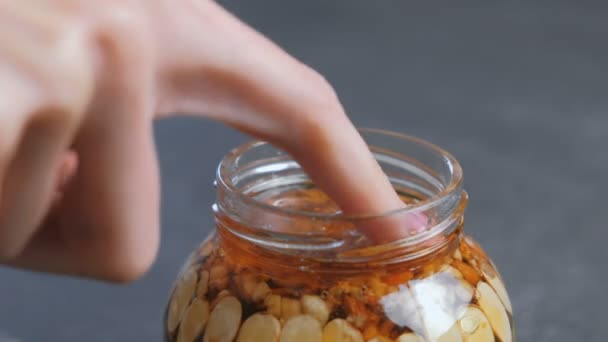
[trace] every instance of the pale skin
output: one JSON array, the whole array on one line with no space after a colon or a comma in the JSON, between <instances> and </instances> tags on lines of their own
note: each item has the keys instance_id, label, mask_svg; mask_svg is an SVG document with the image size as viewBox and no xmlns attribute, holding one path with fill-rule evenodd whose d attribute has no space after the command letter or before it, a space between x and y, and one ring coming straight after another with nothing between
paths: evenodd
<instances>
[{"instance_id":1,"label":"pale skin","mask_svg":"<svg viewBox=\"0 0 608 342\"><path fill-rule=\"evenodd\" d=\"M360 136L346 115L333 89L321 75L297 60L213 2L205 0L92 1L78 0L0 0L0 165L0 263L15 267L120 282L132 281L142 276L155 260L159 242L159 177L152 131L153 119L181 113L217 120L286 150L301 164L317 185L323 189L349 214L369 214L386 212L403 206ZM370 230L366 233L379 240L389 240L403 236L403 224L397 224L381 230Z\"/></svg>"}]
</instances>

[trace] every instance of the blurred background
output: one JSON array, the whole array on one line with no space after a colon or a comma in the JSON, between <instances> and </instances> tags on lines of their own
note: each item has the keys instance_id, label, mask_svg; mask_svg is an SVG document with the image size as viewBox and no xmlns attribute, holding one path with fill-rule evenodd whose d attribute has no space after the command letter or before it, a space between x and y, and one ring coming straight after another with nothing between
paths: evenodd
<instances>
[{"instance_id":1,"label":"blurred background","mask_svg":"<svg viewBox=\"0 0 608 342\"><path fill-rule=\"evenodd\" d=\"M595 5L572 1L503 2L316 0L301 1L221 1L229 9L283 46L286 50L323 73L336 88L346 108L357 125L396 130L428 139L453 153L464 167L466 188L470 195L466 230L482 244L501 270L514 305L518 341L605 341L608 334L605 311L608 307L607 283L608 161L608 46L608 6L599 2ZM210 208L215 196L212 186L217 161L230 149L248 138L216 123L186 119L179 119L157 123L157 140L163 180L163 239L157 263L145 278L129 287L0 269L0 341L110 341L161 341L162 314L170 286L185 258L213 226Z\"/></svg>"}]
</instances>

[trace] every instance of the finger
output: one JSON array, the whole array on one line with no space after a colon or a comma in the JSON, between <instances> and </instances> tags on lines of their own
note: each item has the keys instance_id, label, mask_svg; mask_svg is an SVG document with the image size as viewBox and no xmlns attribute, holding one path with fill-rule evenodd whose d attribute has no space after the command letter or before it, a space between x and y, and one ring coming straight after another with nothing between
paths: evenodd
<instances>
[{"instance_id":1,"label":"finger","mask_svg":"<svg viewBox=\"0 0 608 342\"><path fill-rule=\"evenodd\" d=\"M71 122L66 121L69 116L59 110L47 110L36 115L25 128L19 144L4 175L0 206L0 248L4 253L5 258L13 257L20 252L39 226L48 211L54 191L57 170L61 161L61 155L68 146L73 131Z\"/></svg>"},{"instance_id":2,"label":"finger","mask_svg":"<svg viewBox=\"0 0 608 342\"><path fill-rule=\"evenodd\" d=\"M82 141L77 144L80 158L77 173L73 176L56 209L56 216L49 217L39 234L31 242L19 258L13 261L10 265L41 271L67 274L121 282L132 281L142 276L155 259L159 241L159 207L158 174L149 124L144 126L138 131L131 129L127 135L109 134L102 147Z\"/></svg>"},{"instance_id":3,"label":"finger","mask_svg":"<svg viewBox=\"0 0 608 342\"><path fill-rule=\"evenodd\" d=\"M4 179L9 173L9 168L14 157L19 143L22 128L24 124L22 118L13 118L9 116L6 110L9 106L6 102L0 99L0 216L6 199L4 193L7 185ZM18 241L22 239L20 232L16 232L0 224L0 261L7 260L12 257L18 252L18 248L12 246L13 239ZM0 86L2 85L1 78L2 74L0 72Z\"/></svg>"},{"instance_id":4,"label":"finger","mask_svg":"<svg viewBox=\"0 0 608 342\"><path fill-rule=\"evenodd\" d=\"M167 71L165 75L161 111L198 114L222 121L287 150L300 164L316 184L330 195L346 214L365 215L382 213L405 207L370 152L366 144L345 114L331 86L317 73L294 59L262 36L246 26L212 2L195 2L193 7L174 13L180 20L181 34L172 33L172 39L162 48L172 53L161 58ZM420 220L386 219L384 225L361 224L362 231L376 241L389 241L406 236L414 228L419 228Z\"/></svg>"},{"instance_id":5,"label":"finger","mask_svg":"<svg viewBox=\"0 0 608 342\"><path fill-rule=\"evenodd\" d=\"M124 282L139 278L150 266L155 259L159 241L159 180L151 126L153 74L152 54L148 46L147 32L141 29L137 13L121 6L108 6L107 14L100 14L94 25L100 71L91 103L72 145L78 157L76 172L70 178L53 213L20 256L9 264L34 270L84 276L105 280Z\"/></svg>"},{"instance_id":6,"label":"finger","mask_svg":"<svg viewBox=\"0 0 608 342\"><path fill-rule=\"evenodd\" d=\"M46 214L53 193L54 177L59 161L59 156L68 146L78 123L78 115L87 104L89 94L92 87L92 74L91 59L83 43L85 34L82 26L67 19L64 14L48 4L36 5L20 2L4 6L0 14L0 91L3 95L0 101L0 124L7 137L0 138L0 180L2 184L0 208L0 251L4 261L17 255L31 237Z\"/></svg>"},{"instance_id":7,"label":"finger","mask_svg":"<svg viewBox=\"0 0 608 342\"><path fill-rule=\"evenodd\" d=\"M82 275L117 281L129 281L138 278L148 269L155 259L159 242L159 178L151 123L152 103L152 65L145 47L145 39L126 22L113 23L103 47L106 54L105 76L99 80L90 111L75 140L74 149L78 154L78 171L72 178L62 197L61 214L58 224L70 255L79 257L79 264L75 266L76 271ZM121 24L129 25L132 30L121 30ZM134 35L124 40L125 31ZM64 260L56 260L58 266L64 265ZM142 48L134 47L138 42L142 42ZM122 35L122 39L114 39Z\"/></svg>"}]
</instances>

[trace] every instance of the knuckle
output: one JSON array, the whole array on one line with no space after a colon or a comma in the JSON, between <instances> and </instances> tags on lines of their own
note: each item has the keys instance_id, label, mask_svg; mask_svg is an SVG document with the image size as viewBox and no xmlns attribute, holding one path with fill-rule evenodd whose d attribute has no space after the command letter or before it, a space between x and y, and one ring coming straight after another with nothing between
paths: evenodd
<instances>
[{"instance_id":1,"label":"knuckle","mask_svg":"<svg viewBox=\"0 0 608 342\"><path fill-rule=\"evenodd\" d=\"M46 82L42 83L43 88L43 92L47 97L47 102L49 107L56 107L62 112L74 115L85 110L92 96L94 85L94 74L93 57L88 46L86 35L80 27L73 30L64 31L49 55L49 60L45 70L46 76Z\"/></svg>"},{"instance_id":2,"label":"knuckle","mask_svg":"<svg viewBox=\"0 0 608 342\"><path fill-rule=\"evenodd\" d=\"M150 32L147 14L145 7L140 5L140 2L128 1L114 1L96 14L94 29L95 38L103 56L107 58L127 59L136 57L132 54L137 54L138 59L146 58L149 54L150 50Z\"/></svg>"},{"instance_id":3,"label":"knuckle","mask_svg":"<svg viewBox=\"0 0 608 342\"><path fill-rule=\"evenodd\" d=\"M115 92L126 87L132 88L136 94L149 94L154 85L154 73L157 56L155 50L156 38L153 34L145 6L139 6L140 2L128 1L115 1L110 5L103 8L96 14L92 28L92 43L98 62L99 69L97 75L98 81L101 86L98 90L105 92ZM103 87L110 84L119 85L119 87Z\"/></svg>"},{"instance_id":4,"label":"knuckle","mask_svg":"<svg viewBox=\"0 0 608 342\"><path fill-rule=\"evenodd\" d=\"M39 137L52 137L59 138L68 135L76 129L78 122L78 117L74 111L63 103L62 104L50 102L35 111L27 123L27 127L25 128L30 136L34 134Z\"/></svg>"},{"instance_id":5,"label":"knuckle","mask_svg":"<svg viewBox=\"0 0 608 342\"><path fill-rule=\"evenodd\" d=\"M284 142L291 151L306 153L307 149L313 146L323 149L326 141L330 140L331 136L335 134L335 128L348 122L348 119L332 86L322 75L312 69L305 66L303 76L304 89L300 92L303 96L298 99L297 104L298 109L286 121L287 126L285 131L293 132L289 137L285 137L286 141Z\"/></svg>"},{"instance_id":6,"label":"knuckle","mask_svg":"<svg viewBox=\"0 0 608 342\"><path fill-rule=\"evenodd\" d=\"M21 245L13 244L0 244L0 263L6 263L11 261L18 257L22 250L22 246Z\"/></svg>"},{"instance_id":7,"label":"knuckle","mask_svg":"<svg viewBox=\"0 0 608 342\"><path fill-rule=\"evenodd\" d=\"M104 260L109 267L107 270L105 277L108 281L119 283L129 283L139 279L149 270L156 260L159 242L157 238L149 238L143 243L139 242L130 244L124 242L111 254L109 262Z\"/></svg>"},{"instance_id":8,"label":"knuckle","mask_svg":"<svg viewBox=\"0 0 608 342\"><path fill-rule=\"evenodd\" d=\"M310 81L310 86L313 90L313 98L311 99L311 103L321 108L325 108L332 109L340 107L340 106L337 94L335 90L329 81L321 74L313 69L307 67Z\"/></svg>"},{"instance_id":9,"label":"knuckle","mask_svg":"<svg viewBox=\"0 0 608 342\"><path fill-rule=\"evenodd\" d=\"M144 276L154 263L155 258L142 255L138 255L117 261L114 270L111 270L107 277L107 280L118 283L129 283L137 280Z\"/></svg>"},{"instance_id":10,"label":"knuckle","mask_svg":"<svg viewBox=\"0 0 608 342\"><path fill-rule=\"evenodd\" d=\"M70 256L82 259L74 273L83 276L114 283L129 283L139 279L150 269L156 259L160 241L159 229L153 229L143 234L141 230L135 229L130 225L125 224L111 223L101 218L97 218L95 214L89 214L82 217L75 215L67 219L60 225L62 241L65 249ZM87 213L86 208L76 208Z\"/></svg>"},{"instance_id":11,"label":"knuckle","mask_svg":"<svg viewBox=\"0 0 608 342\"><path fill-rule=\"evenodd\" d=\"M345 115L335 90L326 78L317 72L311 69L311 73L309 87L312 89L310 98L306 100L307 106L305 109L306 114L302 116L301 123L304 127L313 132L323 131L328 124L336 120L345 118Z\"/></svg>"},{"instance_id":12,"label":"knuckle","mask_svg":"<svg viewBox=\"0 0 608 342\"><path fill-rule=\"evenodd\" d=\"M0 35L6 42L0 46L2 56L14 72L8 75L21 81L16 84L28 88L35 103L30 107L38 107L40 103L63 108L71 112L82 110L88 102L94 84L94 60L90 43L89 25L86 17L77 11L67 9L62 6L52 6L47 3L42 3L37 6L24 2L19 6L15 6L13 15L15 24L6 28L9 32L5 33L0 31ZM10 34L10 29L23 31L19 40Z\"/></svg>"}]
</instances>

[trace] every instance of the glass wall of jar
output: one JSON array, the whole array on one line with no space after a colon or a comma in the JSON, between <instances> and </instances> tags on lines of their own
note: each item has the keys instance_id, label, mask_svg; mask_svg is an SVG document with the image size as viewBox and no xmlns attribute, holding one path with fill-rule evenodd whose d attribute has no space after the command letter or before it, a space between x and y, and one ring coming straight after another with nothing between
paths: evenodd
<instances>
[{"instance_id":1,"label":"glass wall of jar","mask_svg":"<svg viewBox=\"0 0 608 342\"><path fill-rule=\"evenodd\" d=\"M407 204L406 208L373 216L349 216L342 214L334 202L313 185L301 168L289 155L263 142L253 142L237 148L227 155L219 166L216 180L217 200L213 207L216 226L211 234L189 258L174 286L166 310L164 328L166 341L279 341L283 342L346 341L400 342L429 341L485 341L510 342L514 340L512 308L504 284L493 263L479 245L463 232L467 196L462 187L462 171L457 161L445 151L421 139L382 130L364 129L361 133L398 193ZM424 217L426 223L423 228L407 234L400 240L379 243L368 238L360 227L380 229L389 222L405 222L413 217Z\"/></svg>"}]
</instances>

